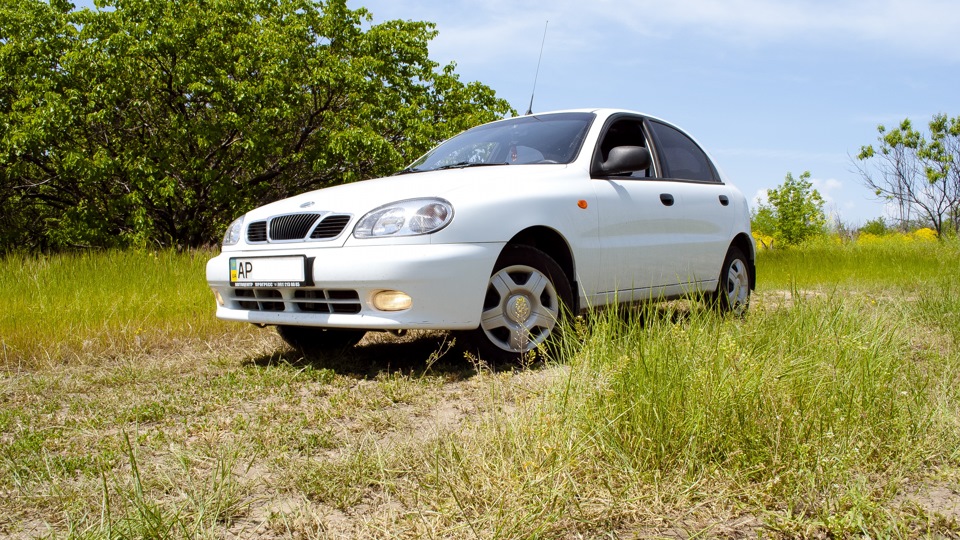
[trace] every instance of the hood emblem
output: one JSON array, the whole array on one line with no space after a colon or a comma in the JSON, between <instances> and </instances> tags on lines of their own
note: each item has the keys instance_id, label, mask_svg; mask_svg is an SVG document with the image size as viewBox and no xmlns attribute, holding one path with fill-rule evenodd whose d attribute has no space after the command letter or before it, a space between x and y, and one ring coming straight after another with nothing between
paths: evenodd
<instances>
[{"instance_id":1,"label":"hood emblem","mask_svg":"<svg viewBox=\"0 0 960 540\"><path fill-rule=\"evenodd\" d=\"M308 201L300 205L300 208L307 208L312 206L316 203L312 201Z\"/></svg>"}]
</instances>

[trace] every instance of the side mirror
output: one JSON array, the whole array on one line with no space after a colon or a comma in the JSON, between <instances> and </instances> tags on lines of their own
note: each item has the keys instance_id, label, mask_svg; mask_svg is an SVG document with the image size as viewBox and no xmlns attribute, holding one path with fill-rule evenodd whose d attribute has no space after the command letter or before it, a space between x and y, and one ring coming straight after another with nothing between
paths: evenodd
<instances>
[{"instance_id":1,"label":"side mirror","mask_svg":"<svg viewBox=\"0 0 960 540\"><path fill-rule=\"evenodd\" d=\"M610 150L606 161L600 163L598 172L602 175L618 175L631 173L649 168L651 164L651 156L649 152L646 148L638 146L618 146Z\"/></svg>"}]
</instances>

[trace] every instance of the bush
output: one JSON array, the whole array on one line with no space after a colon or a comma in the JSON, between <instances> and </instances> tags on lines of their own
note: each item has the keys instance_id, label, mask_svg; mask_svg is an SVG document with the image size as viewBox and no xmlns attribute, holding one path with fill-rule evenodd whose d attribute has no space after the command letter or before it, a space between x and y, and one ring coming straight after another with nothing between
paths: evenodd
<instances>
[{"instance_id":1,"label":"bush","mask_svg":"<svg viewBox=\"0 0 960 540\"><path fill-rule=\"evenodd\" d=\"M812 238L823 235L826 230L826 218L823 211L823 199L817 190L812 188L810 172L805 172L795 179L789 171L783 184L767 191L769 205L762 204L753 213L751 223L753 230L765 235L771 236L778 242L788 245L799 245Z\"/></svg>"},{"instance_id":2,"label":"bush","mask_svg":"<svg viewBox=\"0 0 960 540\"><path fill-rule=\"evenodd\" d=\"M912 232L911 236L914 240L921 241L927 241L925 242L935 241L939 239L937 232L931 228L925 227Z\"/></svg>"},{"instance_id":3,"label":"bush","mask_svg":"<svg viewBox=\"0 0 960 540\"><path fill-rule=\"evenodd\" d=\"M885 221L881 216L875 219L867 221L859 230L860 234L868 234L878 236L882 236L888 233L889 229Z\"/></svg>"}]
</instances>

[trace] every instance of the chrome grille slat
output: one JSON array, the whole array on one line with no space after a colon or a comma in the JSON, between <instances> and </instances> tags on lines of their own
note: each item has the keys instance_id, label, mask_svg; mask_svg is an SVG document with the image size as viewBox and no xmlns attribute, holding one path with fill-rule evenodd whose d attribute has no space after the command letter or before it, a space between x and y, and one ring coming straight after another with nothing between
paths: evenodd
<instances>
[{"instance_id":1,"label":"chrome grille slat","mask_svg":"<svg viewBox=\"0 0 960 540\"><path fill-rule=\"evenodd\" d=\"M247 232L247 241L253 243L267 242L267 225L266 221L259 221L249 224Z\"/></svg>"},{"instance_id":2,"label":"chrome grille slat","mask_svg":"<svg viewBox=\"0 0 960 540\"><path fill-rule=\"evenodd\" d=\"M293 240L301 240L305 238L321 214L310 213L308 214L294 214L278 216L270 219L268 229L269 239L274 241Z\"/></svg>"},{"instance_id":3,"label":"chrome grille slat","mask_svg":"<svg viewBox=\"0 0 960 540\"><path fill-rule=\"evenodd\" d=\"M311 239L323 239L334 238L340 235L348 223L351 216L347 215L330 215L322 219L311 234Z\"/></svg>"}]
</instances>

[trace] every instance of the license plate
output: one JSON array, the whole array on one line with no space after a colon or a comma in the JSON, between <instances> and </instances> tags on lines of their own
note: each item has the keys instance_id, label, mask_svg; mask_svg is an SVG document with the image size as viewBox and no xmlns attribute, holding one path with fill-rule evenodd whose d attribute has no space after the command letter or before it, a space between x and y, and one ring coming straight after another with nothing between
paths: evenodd
<instances>
[{"instance_id":1,"label":"license plate","mask_svg":"<svg viewBox=\"0 0 960 540\"><path fill-rule=\"evenodd\" d=\"M306 267L306 256L289 256L287 257L266 257L230 258L230 283L236 287L296 287L305 285Z\"/></svg>"}]
</instances>

